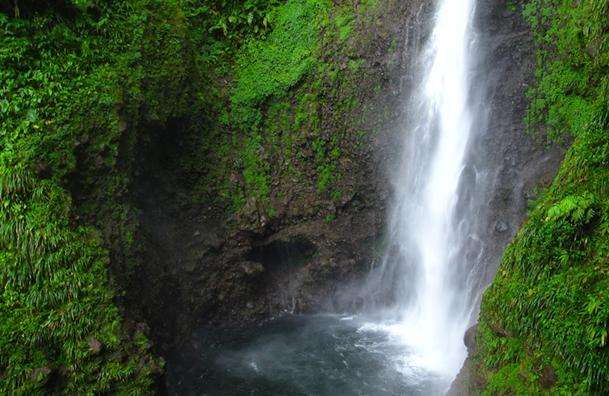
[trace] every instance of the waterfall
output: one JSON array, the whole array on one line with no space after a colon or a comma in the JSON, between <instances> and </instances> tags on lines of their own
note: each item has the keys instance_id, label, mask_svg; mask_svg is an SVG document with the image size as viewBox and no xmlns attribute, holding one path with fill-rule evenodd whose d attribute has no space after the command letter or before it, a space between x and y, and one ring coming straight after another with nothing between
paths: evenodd
<instances>
[{"instance_id":1,"label":"waterfall","mask_svg":"<svg viewBox=\"0 0 609 396\"><path fill-rule=\"evenodd\" d=\"M288 316L248 330L224 340L222 333L215 342L205 330L195 339L204 341L192 344L188 355L174 357L173 387L178 390L199 389L221 394L259 391L264 394L355 394L428 396L446 392L468 355L463 340L467 328L475 321L482 289L492 274L499 254L494 230L497 219L493 202L498 185L508 177L499 173L505 161L492 161L499 146L512 135L499 137L492 133L484 134L490 114L487 87L489 37L474 30L476 0L437 0L429 28L420 37L419 24L415 25L406 38L407 53L412 56L412 65L404 79L408 84L408 97L404 107L404 121L400 128L399 156L393 165L392 194L388 215L387 235L381 261L375 262L363 286L359 281L346 286L343 299L353 304L346 313L317 315ZM260 261L270 254L260 250L249 259ZM419 7L418 18L428 9ZM293 253L286 260L295 260Z\"/></svg>"},{"instance_id":2,"label":"waterfall","mask_svg":"<svg viewBox=\"0 0 609 396\"><path fill-rule=\"evenodd\" d=\"M435 14L433 30L419 58L417 85L411 95L408 107L408 121L403 129L404 139L401 164L394 178L394 197L389 222L389 243L381 265L372 274L368 287L376 290L376 294L391 293L391 308L384 312L382 327L411 348L412 353L405 357L404 367L409 370L420 369L435 373L449 381L456 375L466 356L463 336L472 318L481 288L478 261L471 257L471 243L477 239L472 230L476 220L473 211L467 209L466 196L476 182L476 172L467 167L467 155L468 143L478 120L471 96L472 88L470 73L475 44L475 33L473 27L474 0L439 0ZM473 178L463 176L473 173Z\"/></svg>"}]
</instances>

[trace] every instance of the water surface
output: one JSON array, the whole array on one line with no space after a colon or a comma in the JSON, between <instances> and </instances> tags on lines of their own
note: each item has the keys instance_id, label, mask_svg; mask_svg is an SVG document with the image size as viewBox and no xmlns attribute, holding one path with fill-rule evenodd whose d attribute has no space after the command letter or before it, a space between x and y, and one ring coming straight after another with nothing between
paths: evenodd
<instances>
[{"instance_id":1,"label":"water surface","mask_svg":"<svg viewBox=\"0 0 609 396\"><path fill-rule=\"evenodd\" d=\"M440 394L448 385L444 379L411 363L415 355L401 339L383 327L359 318L331 315L291 316L249 328L222 331L203 329L197 331L190 342L169 357L167 367L167 384L170 395L429 395Z\"/></svg>"}]
</instances>

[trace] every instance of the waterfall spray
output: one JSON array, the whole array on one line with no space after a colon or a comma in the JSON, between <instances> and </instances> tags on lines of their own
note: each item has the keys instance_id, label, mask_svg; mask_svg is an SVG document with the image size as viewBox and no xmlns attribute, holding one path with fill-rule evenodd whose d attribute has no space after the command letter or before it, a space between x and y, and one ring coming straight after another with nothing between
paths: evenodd
<instances>
[{"instance_id":1,"label":"waterfall spray","mask_svg":"<svg viewBox=\"0 0 609 396\"><path fill-rule=\"evenodd\" d=\"M377 275L377 285L390 285L395 305L385 320L385 328L412 349L412 354L406 358L405 367L427 370L449 380L455 376L466 356L466 350L462 340L476 302L471 297L471 277L476 275L475 263L468 263L465 257L463 245L467 235L463 235L463 222L473 221L457 210L459 199L461 176L463 172L474 116L469 104L470 81L469 73L474 37L472 22L475 0L442 0L438 3L432 33L420 57L419 85L413 93L408 110L409 120L404 129L405 139L401 167L395 178L395 193L389 231L390 244Z\"/></svg>"}]
</instances>

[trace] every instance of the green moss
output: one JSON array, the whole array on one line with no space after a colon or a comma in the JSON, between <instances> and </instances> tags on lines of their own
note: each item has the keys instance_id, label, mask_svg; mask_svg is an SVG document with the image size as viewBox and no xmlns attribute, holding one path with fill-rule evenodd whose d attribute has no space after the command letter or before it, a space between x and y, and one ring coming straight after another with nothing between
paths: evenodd
<instances>
[{"instance_id":1,"label":"green moss","mask_svg":"<svg viewBox=\"0 0 609 396\"><path fill-rule=\"evenodd\" d=\"M345 41L351 35L353 28L353 15L349 13L344 13L346 14L338 15L335 19L335 23L338 30L338 36L340 41Z\"/></svg>"},{"instance_id":2,"label":"green moss","mask_svg":"<svg viewBox=\"0 0 609 396\"><path fill-rule=\"evenodd\" d=\"M350 59L348 63L349 70L353 73L356 73L361 67L364 61L361 59Z\"/></svg>"},{"instance_id":3,"label":"green moss","mask_svg":"<svg viewBox=\"0 0 609 396\"><path fill-rule=\"evenodd\" d=\"M239 153L234 162L240 166L238 170L244 177L245 188L232 191L233 208L239 211L251 196L255 199L257 208L263 213L272 207L270 180L289 174L295 175L306 165L302 146L308 146L314 152L317 190L323 194L338 178L338 161L341 154L338 143L339 135L329 136L327 131L320 130L322 106L328 104L330 97L319 96L321 91L334 91L340 102L336 103L336 120L332 120L333 124L343 123L340 119L356 108L358 102L353 96L355 86L345 76L358 74L364 62L360 59L349 59L347 71L341 71L335 61L321 61L320 47L323 43L345 40L355 23L355 13L346 7L333 6L330 2L318 0L290 0L275 9L272 15L273 28L266 36L248 41L236 55L235 79L230 96L231 111L228 122L242 138L234 139L231 151ZM271 169L270 163L286 162L286 166ZM286 158L279 158L277 153L282 153ZM346 85L354 86L348 90L344 89ZM292 125L287 124L286 120L292 120ZM370 4L362 8L371 9Z\"/></svg>"},{"instance_id":4,"label":"green moss","mask_svg":"<svg viewBox=\"0 0 609 396\"><path fill-rule=\"evenodd\" d=\"M280 95L293 86L315 65L319 29L327 18L328 2L321 0L291 0L275 11L273 31L263 40L253 40L248 42L237 57L236 85L230 101L236 107L257 105L272 95Z\"/></svg>"},{"instance_id":5,"label":"green moss","mask_svg":"<svg viewBox=\"0 0 609 396\"><path fill-rule=\"evenodd\" d=\"M336 218L337 217L333 214L329 214L324 217L324 221L327 223L329 223L333 222Z\"/></svg>"},{"instance_id":6,"label":"green moss","mask_svg":"<svg viewBox=\"0 0 609 396\"><path fill-rule=\"evenodd\" d=\"M272 152L274 144L273 136L267 136L261 129L265 124L265 117L261 109L267 100L285 98L287 93L316 65L319 30L326 20L329 3L319 0L291 0L275 10L272 16L274 27L265 38L249 40L236 56L235 84L230 97L231 107L231 122L245 138L241 149L242 163L246 195L255 198L262 214L270 210L269 157L264 148L270 146ZM237 211L247 200L234 192L233 205ZM303 121L304 114L298 114L295 121L297 125ZM276 109L271 109L270 113L271 119L277 115ZM271 123L266 123L276 133L278 128ZM291 145L286 143L286 151L291 151Z\"/></svg>"},{"instance_id":7,"label":"green moss","mask_svg":"<svg viewBox=\"0 0 609 396\"><path fill-rule=\"evenodd\" d=\"M609 392L609 350L607 346L609 323L609 204L606 198L609 193L609 104L607 93L609 62L609 7L605 1L588 1L575 4L567 1L536 0L529 3L525 12L535 30L540 48L536 87L530 92L532 100L528 120L532 128L543 126L555 139L570 135L574 141L553 184L537 201L527 222L506 251L496 279L485 294L482 307L479 364L487 382L487 394L511 393L520 394L603 394ZM552 389L539 389L539 374L546 365L551 366L557 375Z\"/></svg>"}]
</instances>

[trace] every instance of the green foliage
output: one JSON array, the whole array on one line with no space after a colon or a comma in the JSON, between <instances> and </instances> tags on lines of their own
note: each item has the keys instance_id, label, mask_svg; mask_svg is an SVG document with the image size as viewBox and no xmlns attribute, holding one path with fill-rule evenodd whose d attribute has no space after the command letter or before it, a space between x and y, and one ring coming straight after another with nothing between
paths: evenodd
<instances>
[{"instance_id":1,"label":"green foliage","mask_svg":"<svg viewBox=\"0 0 609 396\"><path fill-rule=\"evenodd\" d=\"M572 225L578 226L586 224L593 218L594 214L593 203L594 205L594 197L588 195L584 196L567 196L558 203L548 209L547 214L546 221L553 222L557 222L561 220L565 220Z\"/></svg>"},{"instance_id":2,"label":"green foliage","mask_svg":"<svg viewBox=\"0 0 609 396\"><path fill-rule=\"evenodd\" d=\"M285 98L288 93L316 64L319 30L327 17L328 3L321 0L290 0L286 4L276 8L272 14L273 28L266 37L248 41L236 56L235 85L231 95L231 122L244 137L242 148L242 170L245 183L245 194L256 199L258 208L263 214L270 210L269 197L270 191L268 157L264 151L264 136L261 132L264 120L261 108L271 98L280 99ZM247 201L241 193L233 193L233 205L237 210ZM296 123L301 123L302 116L298 115Z\"/></svg>"},{"instance_id":3,"label":"green foliage","mask_svg":"<svg viewBox=\"0 0 609 396\"><path fill-rule=\"evenodd\" d=\"M62 381L54 391L70 394L80 393L85 389L90 393L113 392L140 392L151 387L153 372L158 369L146 352L147 342L132 346L121 328L121 320L107 281L107 254L94 230L82 227L72 228L66 219L71 201L62 189L50 182L40 182L35 185L19 182L11 190L3 189L3 204L0 215L0 284L3 288L0 309L0 366L3 372L3 380L0 389L5 394L29 394L42 392L53 375L59 375ZM31 175L8 172L3 168L3 185L9 185L5 179L29 180ZM90 340L96 340L104 349L103 354L90 347Z\"/></svg>"},{"instance_id":4,"label":"green foliage","mask_svg":"<svg viewBox=\"0 0 609 396\"><path fill-rule=\"evenodd\" d=\"M188 11L188 17L199 27L203 28L202 34L212 34L219 35L221 39L227 39L231 41L240 41L252 35L266 32L272 24L272 10L283 2L280 0L200 0L186 0L186 8Z\"/></svg>"},{"instance_id":5,"label":"green foliage","mask_svg":"<svg viewBox=\"0 0 609 396\"><path fill-rule=\"evenodd\" d=\"M606 35L609 7L604 0L588 0L575 7L570 1L546 0L530 1L523 12L535 29L536 40L541 47L537 55L538 63L537 72L538 84L530 91L531 101L528 117L529 122L533 127L543 123L551 136L557 138L567 135L575 136L587 129L601 117L607 119L607 86L609 79L607 72L607 65L609 61L609 46Z\"/></svg>"},{"instance_id":6,"label":"green foliage","mask_svg":"<svg viewBox=\"0 0 609 396\"><path fill-rule=\"evenodd\" d=\"M487 394L606 394L609 390L609 350L607 346L609 326L609 203L609 136L607 87L609 72L609 4L603 0L576 2L557 0L533 0L526 6L525 13L534 29L540 48L538 56L537 85L531 92L532 100L528 117L531 128L544 128L555 138L571 135L573 143L552 186L540 197L527 222L507 250L495 281L485 294L481 313L478 361L480 374L487 381ZM544 367L551 367L557 377L549 389L542 387L541 373Z\"/></svg>"},{"instance_id":7,"label":"green foliage","mask_svg":"<svg viewBox=\"0 0 609 396\"><path fill-rule=\"evenodd\" d=\"M231 100L235 107L259 104L271 95L280 95L293 86L309 71L315 62L320 24L326 17L324 13L328 5L324 0L292 0L276 10L274 16L274 28L265 40L251 40L238 55L236 77L237 83Z\"/></svg>"},{"instance_id":8,"label":"green foliage","mask_svg":"<svg viewBox=\"0 0 609 396\"><path fill-rule=\"evenodd\" d=\"M177 1L141 1L96 2L74 1L75 6L55 7L53 2L18 2L19 12L0 13L0 147L0 374L0 394L29 394L50 392L68 394L99 393L147 393L161 364L150 355L144 334L132 335L123 328L123 321L114 300L114 286L109 283L109 255L101 236L95 229L79 222L70 192L75 183L81 193L91 194L93 205L82 210L91 214L94 222L114 222L118 239L128 245L133 239L133 228L126 224L132 210L120 200L130 181L119 165L121 150L131 151L138 128L150 123L163 123L169 116L181 116L189 91L184 87L191 66L187 58L186 21ZM116 278L129 276L129 269L122 263L114 263Z\"/></svg>"}]
</instances>

